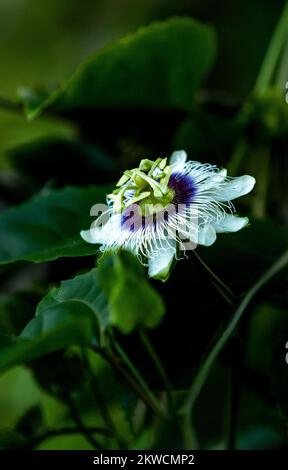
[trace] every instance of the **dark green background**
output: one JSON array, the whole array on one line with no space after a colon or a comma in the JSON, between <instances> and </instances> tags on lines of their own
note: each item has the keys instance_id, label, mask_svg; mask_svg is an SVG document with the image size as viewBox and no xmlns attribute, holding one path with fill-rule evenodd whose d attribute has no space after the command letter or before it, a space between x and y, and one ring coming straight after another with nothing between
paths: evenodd
<instances>
[{"instance_id":1,"label":"dark green background","mask_svg":"<svg viewBox=\"0 0 288 470\"><path fill-rule=\"evenodd\" d=\"M217 98L208 109L211 114L193 122L192 128L183 129L172 145L165 133L171 120L168 113L158 122L160 139L144 142L144 148L170 151L177 141L186 147L193 158L225 166L236 144L240 128L236 114L253 87L270 39L285 2L268 0L82 0L0 0L0 97L15 100L18 87L55 86L72 73L88 54L152 21L177 16L189 16L214 26L218 41L216 61L205 83L205 88L213 96L216 91ZM116 148L121 158L115 165L115 147L108 145L107 123L111 119L115 128L123 115L105 116L100 140L104 147L91 163L90 147L64 146L61 137L75 138L79 134L72 123L46 116L28 123L19 113L0 109L0 168L1 204L4 208L27 199L32 193L42 189L55 177L56 188L68 184L111 183L125 165L134 162L136 153L143 150L141 139L133 143L132 151L126 141ZM242 396L238 442L239 448L286 448L287 404L287 376L284 345L287 339L287 273L252 304L253 319L249 325L249 336L245 345L245 371L242 378ZM205 350L220 322L229 315L229 311L211 284L207 285L207 273L192 259L178 264L167 284L154 283L165 299L168 312L160 329L152 333L152 337L180 396L190 379L193 368ZM255 221L253 230L234 235L220 237L217 247L199 252L238 294L243 294L287 246L287 137L284 133L273 140L272 149L271 179L268 188L267 216L270 221ZM27 290L12 306L18 328L16 332L4 323L10 333L18 334L31 316L34 307L50 286L94 266L91 258L57 260L53 265L16 265L16 275L8 268L0 268L1 296L20 290ZM12 429L26 410L40 403L47 423L52 427L67 420L65 407L48 393L47 376L41 389L29 368L16 367L0 376L0 429ZM223 446L229 361L234 342L227 349L214 369L202 396L196 420L202 446ZM263 165L261 149L266 148L266 127L263 132L261 111L246 131L255 158L248 159L241 170L257 176ZM45 441L41 448L88 448L85 440L77 435ZM144 371L149 370L137 338L125 338L124 342ZM112 390L111 378L100 360L97 371L103 371L103 382L115 414L119 413ZM93 423L95 416L86 406L91 398L86 390L79 400L88 424ZM60 140L48 148L33 147L33 139L52 136ZM93 145L93 130L83 124L83 135ZM2 306L2 317L6 320L11 308L8 298ZM239 210L250 215L250 199L245 199ZM133 399L120 390L117 398L129 405ZM78 159L82 155L88 156L82 164L79 172ZM22 152L33 160L22 163ZM67 155L71 158L69 169L64 165ZM11 149L22 144L26 146L11 153ZM16 160L18 175L11 170ZM97 170L94 180L93 165L96 161ZM152 374L152 384L158 386ZM63 157L59 162L57 151ZM40 363L39 371L46 366Z\"/></svg>"}]
</instances>

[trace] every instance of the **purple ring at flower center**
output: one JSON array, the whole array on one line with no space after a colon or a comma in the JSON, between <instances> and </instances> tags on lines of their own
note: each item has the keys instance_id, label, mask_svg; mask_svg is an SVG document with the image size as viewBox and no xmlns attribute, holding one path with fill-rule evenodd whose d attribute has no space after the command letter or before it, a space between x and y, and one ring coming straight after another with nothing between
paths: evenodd
<instances>
[{"instance_id":1,"label":"purple ring at flower center","mask_svg":"<svg viewBox=\"0 0 288 470\"><path fill-rule=\"evenodd\" d=\"M179 204L191 204L196 193L197 189L195 183L190 175L186 175L180 172L172 173L168 183L168 187L174 191L175 195L173 199L172 204L178 205Z\"/></svg>"},{"instance_id":2,"label":"purple ring at flower center","mask_svg":"<svg viewBox=\"0 0 288 470\"><path fill-rule=\"evenodd\" d=\"M185 206L191 204L197 191L197 188L191 176L178 172L176 173L172 173L169 180L168 186L174 193L173 199L168 206L158 213L147 216L141 214L139 203L136 203L123 211L121 219L121 228L128 230L133 233L138 231L139 229L143 230L146 228L152 228L157 229L157 224L160 221L168 222L170 217L177 212L184 209L179 206ZM145 199L142 204L145 203Z\"/></svg>"}]
</instances>

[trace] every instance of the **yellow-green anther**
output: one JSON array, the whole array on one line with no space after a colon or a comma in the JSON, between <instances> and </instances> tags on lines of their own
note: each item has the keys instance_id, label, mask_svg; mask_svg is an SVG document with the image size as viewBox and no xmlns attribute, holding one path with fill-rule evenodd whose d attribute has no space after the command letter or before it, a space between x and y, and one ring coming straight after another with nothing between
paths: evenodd
<instances>
[{"instance_id":1,"label":"yellow-green anther","mask_svg":"<svg viewBox=\"0 0 288 470\"><path fill-rule=\"evenodd\" d=\"M159 173L154 177L158 180L162 178L166 175L164 172L160 172L162 173Z\"/></svg>"},{"instance_id":2,"label":"yellow-green anther","mask_svg":"<svg viewBox=\"0 0 288 470\"><path fill-rule=\"evenodd\" d=\"M145 177L146 177L146 174L139 171L137 173L136 171L132 178L135 184L137 189L140 190L145 189L143 188L147 187L148 183ZM144 178L143 176L144 174Z\"/></svg>"},{"instance_id":3,"label":"yellow-green anther","mask_svg":"<svg viewBox=\"0 0 288 470\"><path fill-rule=\"evenodd\" d=\"M158 166L160 170L163 170L166 166L167 162L167 158L165 158L161 160Z\"/></svg>"},{"instance_id":4,"label":"yellow-green anther","mask_svg":"<svg viewBox=\"0 0 288 470\"><path fill-rule=\"evenodd\" d=\"M153 176L153 173L156 168L157 168L159 164L162 160L163 159L159 158L154 162L153 163L153 164L150 169L148 175L149 176Z\"/></svg>"},{"instance_id":5,"label":"yellow-green anther","mask_svg":"<svg viewBox=\"0 0 288 470\"><path fill-rule=\"evenodd\" d=\"M167 187L172 171L172 167L170 166L166 166L164 170L162 171L165 173L165 177L161 179L161 185L165 185Z\"/></svg>"},{"instance_id":6,"label":"yellow-green anther","mask_svg":"<svg viewBox=\"0 0 288 470\"><path fill-rule=\"evenodd\" d=\"M139 169L142 171L149 171L154 162L148 159L142 159L139 165Z\"/></svg>"},{"instance_id":7,"label":"yellow-green anther","mask_svg":"<svg viewBox=\"0 0 288 470\"><path fill-rule=\"evenodd\" d=\"M128 175L124 173L119 180L116 185L118 187L119 187L128 182L130 178L130 176L128 176Z\"/></svg>"},{"instance_id":8,"label":"yellow-green anther","mask_svg":"<svg viewBox=\"0 0 288 470\"><path fill-rule=\"evenodd\" d=\"M151 192L147 191L140 194L139 196L131 198L128 202L125 203L125 206L128 207L148 197L151 195Z\"/></svg>"},{"instance_id":9,"label":"yellow-green anther","mask_svg":"<svg viewBox=\"0 0 288 470\"><path fill-rule=\"evenodd\" d=\"M138 172L137 173L137 177L139 177L143 180L147 182L153 190L154 196L160 198L163 196L163 192L160 184L156 181L144 173L140 171Z\"/></svg>"},{"instance_id":10,"label":"yellow-green anther","mask_svg":"<svg viewBox=\"0 0 288 470\"><path fill-rule=\"evenodd\" d=\"M116 195L121 191L121 187L114 189L112 193L112 194Z\"/></svg>"},{"instance_id":11,"label":"yellow-green anther","mask_svg":"<svg viewBox=\"0 0 288 470\"><path fill-rule=\"evenodd\" d=\"M116 213L120 212L122 208L123 198L124 194L127 190L127 188L125 186L119 191L118 196L117 194L114 200L113 211L115 213Z\"/></svg>"},{"instance_id":12,"label":"yellow-green anther","mask_svg":"<svg viewBox=\"0 0 288 470\"><path fill-rule=\"evenodd\" d=\"M124 184L126 185L121 185L123 186L117 188L113 190L112 194L118 195L117 194L121 191L122 191L125 186L125 190L134 189L135 189L133 185L129 182L128 182L126 183Z\"/></svg>"},{"instance_id":13,"label":"yellow-green anther","mask_svg":"<svg viewBox=\"0 0 288 470\"><path fill-rule=\"evenodd\" d=\"M123 209L124 205L128 207L147 198L153 197L155 203L155 197L159 203L166 203L170 196L171 191L169 190L168 185L172 170L171 166L167 165L167 159L158 158L155 162L148 159L141 160L139 167L131 170L126 170L118 182L114 191L106 197L113 200L113 208L114 212L119 212ZM133 197L125 200L125 193L130 190L133 191Z\"/></svg>"}]
</instances>

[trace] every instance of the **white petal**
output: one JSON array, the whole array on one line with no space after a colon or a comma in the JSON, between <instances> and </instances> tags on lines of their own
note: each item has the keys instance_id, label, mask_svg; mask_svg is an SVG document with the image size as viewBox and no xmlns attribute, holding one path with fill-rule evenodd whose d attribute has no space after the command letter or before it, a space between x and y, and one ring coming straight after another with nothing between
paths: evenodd
<instances>
[{"instance_id":1,"label":"white petal","mask_svg":"<svg viewBox=\"0 0 288 470\"><path fill-rule=\"evenodd\" d=\"M205 224L207 225L201 226L199 227L198 232L198 244L206 246L210 246L215 242L217 237L215 228L210 224Z\"/></svg>"},{"instance_id":2,"label":"white petal","mask_svg":"<svg viewBox=\"0 0 288 470\"><path fill-rule=\"evenodd\" d=\"M220 201L229 201L244 195L248 193L252 190L254 186L256 181L254 177L247 175L243 175L245 176L236 177L229 181L221 185L215 192L214 199Z\"/></svg>"},{"instance_id":3,"label":"white petal","mask_svg":"<svg viewBox=\"0 0 288 470\"><path fill-rule=\"evenodd\" d=\"M172 165L173 171L174 172L182 171L185 165L187 158L187 153L183 150L179 150L181 151L174 151L171 156L169 162L170 165Z\"/></svg>"},{"instance_id":4,"label":"white petal","mask_svg":"<svg viewBox=\"0 0 288 470\"><path fill-rule=\"evenodd\" d=\"M176 253L176 249L171 246L164 249L158 250L154 256L150 258L148 262L149 266L148 274L150 277L164 281L166 280L169 274L172 263Z\"/></svg>"},{"instance_id":5,"label":"white petal","mask_svg":"<svg viewBox=\"0 0 288 470\"><path fill-rule=\"evenodd\" d=\"M219 223L213 223L213 225L217 233L232 232L236 232L240 230L245 227L248 223L249 221L248 217L239 217L227 214Z\"/></svg>"},{"instance_id":6,"label":"white petal","mask_svg":"<svg viewBox=\"0 0 288 470\"><path fill-rule=\"evenodd\" d=\"M102 244L103 242L103 236L99 228L92 228L88 230L82 230L80 233L81 236L86 242L94 244Z\"/></svg>"},{"instance_id":7,"label":"white petal","mask_svg":"<svg viewBox=\"0 0 288 470\"><path fill-rule=\"evenodd\" d=\"M207 178L206 182L201 185L201 191L213 188L213 186L216 186L224 181L227 175L227 170L223 168L217 172L216 172L213 174L208 178Z\"/></svg>"}]
</instances>

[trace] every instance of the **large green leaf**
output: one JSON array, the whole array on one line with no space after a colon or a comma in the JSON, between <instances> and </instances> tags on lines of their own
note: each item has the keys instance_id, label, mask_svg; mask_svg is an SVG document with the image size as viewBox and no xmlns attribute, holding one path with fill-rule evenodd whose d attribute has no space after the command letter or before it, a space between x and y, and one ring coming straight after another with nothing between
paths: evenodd
<instances>
[{"instance_id":1,"label":"large green leaf","mask_svg":"<svg viewBox=\"0 0 288 470\"><path fill-rule=\"evenodd\" d=\"M59 288L54 288L47 294L39 304L36 311L36 317L26 327L22 333L26 338L32 338L41 334L62 323L65 318L69 318L74 314L76 318L87 315L92 315L98 327L98 338L105 330L109 323L109 319L108 300L99 283L98 270L99 269L95 268L87 273L79 275L74 278L62 282Z\"/></svg>"},{"instance_id":2,"label":"large green leaf","mask_svg":"<svg viewBox=\"0 0 288 470\"><path fill-rule=\"evenodd\" d=\"M150 328L157 326L164 313L164 305L161 298L146 279L144 271L137 260L127 253L123 253L106 258L100 266L69 280L63 281L59 288L53 288L49 293L38 305L36 315L26 326L19 337L0 334L0 371L16 364L25 363L74 344L92 344L105 347L105 339L104 334L107 329L114 326L124 333L129 333L138 326L142 326Z\"/></svg>"},{"instance_id":3,"label":"large green leaf","mask_svg":"<svg viewBox=\"0 0 288 470\"><path fill-rule=\"evenodd\" d=\"M42 91L34 93L26 90L22 97L29 118L33 118L46 108L65 112L81 108L141 108L158 109L177 108L185 110L191 109L195 93L211 64L215 54L215 37L211 28L188 18L173 18L160 23L154 23L147 27L142 27L134 34L128 36L100 50L81 65L74 75L57 90L50 95Z\"/></svg>"},{"instance_id":4,"label":"large green leaf","mask_svg":"<svg viewBox=\"0 0 288 470\"><path fill-rule=\"evenodd\" d=\"M28 293L17 292L1 298L0 307L0 371L17 364L26 363L43 356L67 347L73 344L90 344L97 336L97 326L94 318L89 311L82 309L78 309L75 313L73 309L53 310L53 315L34 317L35 311L35 306L37 305L36 296ZM20 317L21 305L23 318ZM23 330L24 324L28 325ZM20 336L15 336L21 332Z\"/></svg>"},{"instance_id":5,"label":"large green leaf","mask_svg":"<svg viewBox=\"0 0 288 470\"><path fill-rule=\"evenodd\" d=\"M95 246L85 243L80 236L80 230L90 225L92 220L89 214L91 206L96 203L104 203L106 194L110 188L100 186L83 188L69 187L59 190L46 190L19 206L8 210L0 214L0 265L21 260L40 262L54 259L65 256L82 256L95 253Z\"/></svg>"},{"instance_id":6,"label":"large green leaf","mask_svg":"<svg viewBox=\"0 0 288 470\"><path fill-rule=\"evenodd\" d=\"M65 348L74 344L81 344L79 345L91 344L95 335L95 328L92 319L86 315L80 315L76 316L72 314L67 316L61 321L55 322L50 329L45 325L45 319L33 320L28 324L28 331L24 330L20 338L16 338L0 335L0 343L1 347L0 356L0 370L1 372L15 365L25 363L55 351ZM35 335L32 339L32 322L36 321L33 324Z\"/></svg>"},{"instance_id":7,"label":"large green leaf","mask_svg":"<svg viewBox=\"0 0 288 470\"><path fill-rule=\"evenodd\" d=\"M146 278L144 270L136 258L126 251L119 254L112 256L101 263L99 269L100 282L109 299L110 315L110 320L111 324L116 326L122 333L129 333L138 326L143 326L147 328L153 328L157 326L161 320L165 311L165 307L161 297L152 287Z\"/></svg>"},{"instance_id":8,"label":"large green leaf","mask_svg":"<svg viewBox=\"0 0 288 470\"><path fill-rule=\"evenodd\" d=\"M22 333L26 338L32 338L62 323L66 317L70 318L71 314L78 316L91 313L96 320L98 327L98 341L103 344L103 334L108 327L114 326L124 333L129 333L138 326L153 328L160 322L165 310L162 299L146 278L144 270L137 259L129 253L124 252L108 256L101 262L99 267L93 269L87 273L79 275L72 279L63 281L59 288L55 288L39 303L36 313L36 318L29 323Z\"/></svg>"}]
</instances>

